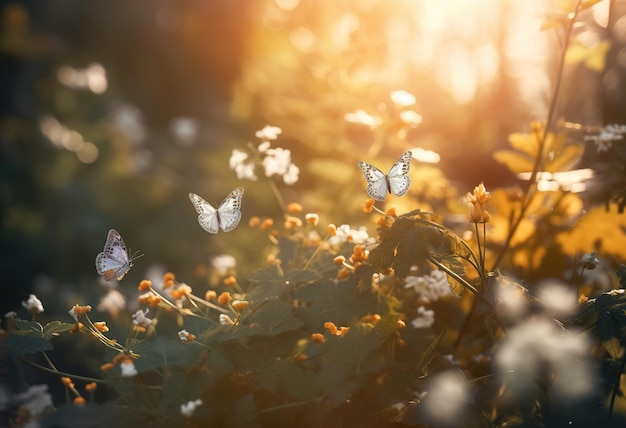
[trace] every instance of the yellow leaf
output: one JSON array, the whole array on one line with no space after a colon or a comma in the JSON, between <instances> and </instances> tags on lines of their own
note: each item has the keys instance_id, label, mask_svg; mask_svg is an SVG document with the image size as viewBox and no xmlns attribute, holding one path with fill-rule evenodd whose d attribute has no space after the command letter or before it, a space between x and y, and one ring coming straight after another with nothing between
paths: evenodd
<instances>
[{"instance_id":1,"label":"yellow leaf","mask_svg":"<svg viewBox=\"0 0 626 428\"><path fill-rule=\"evenodd\" d=\"M559 234L556 239L563 249L565 253L573 256L577 254L590 252L599 246L604 254L612 254L622 258L626 244L626 215L618 213L616 207L611 206L611 211L607 212L604 206L600 206L590 210L569 232L564 232Z\"/></svg>"},{"instance_id":2,"label":"yellow leaf","mask_svg":"<svg viewBox=\"0 0 626 428\"><path fill-rule=\"evenodd\" d=\"M538 136L534 134L514 133L509 136L509 142L513 148L519 151L527 154L534 158L538 155Z\"/></svg>"},{"instance_id":3,"label":"yellow leaf","mask_svg":"<svg viewBox=\"0 0 626 428\"><path fill-rule=\"evenodd\" d=\"M558 152L552 160L548 162L545 168L546 172L556 172L569 170L579 161L584 149L583 145L571 145Z\"/></svg>"},{"instance_id":4,"label":"yellow leaf","mask_svg":"<svg viewBox=\"0 0 626 428\"><path fill-rule=\"evenodd\" d=\"M534 160L526 155L522 154L518 152L505 150L497 151L493 154L494 159L507 167L514 173L519 173L532 171L534 164Z\"/></svg>"},{"instance_id":5,"label":"yellow leaf","mask_svg":"<svg viewBox=\"0 0 626 428\"><path fill-rule=\"evenodd\" d=\"M570 65L576 65L583 62L586 67L594 71L599 72L603 71L605 67L606 54L611 46L610 40L606 40L590 48L578 41L572 41L567 49L565 59L566 63Z\"/></svg>"}]
</instances>

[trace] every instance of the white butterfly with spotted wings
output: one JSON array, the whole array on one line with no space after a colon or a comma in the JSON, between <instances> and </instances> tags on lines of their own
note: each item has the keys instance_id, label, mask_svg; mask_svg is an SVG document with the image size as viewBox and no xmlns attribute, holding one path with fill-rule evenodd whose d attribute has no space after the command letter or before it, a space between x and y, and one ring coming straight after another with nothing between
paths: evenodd
<instances>
[{"instance_id":1,"label":"white butterfly with spotted wings","mask_svg":"<svg viewBox=\"0 0 626 428\"><path fill-rule=\"evenodd\" d=\"M113 279L121 280L133 265L133 260L138 257L129 257L125 244L120 234L112 228L108 233L103 252L99 253L96 258L95 263L97 273L106 281Z\"/></svg>"},{"instance_id":2,"label":"white butterfly with spotted wings","mask_svg":"<svg viewBox=\"0 0 626 428\"><path fill-rule=\"evenodd\" d=\"M243 188L239 187L232 191L224 200L217 209L212 206L201 197L193 193L189 193L189 197L198 214L198 222L203 229L210 233L217 234L220 228L225 232L232 231L238 224L241 218L241 212L240 210L242 197L244 192Z\"/></svg>"},{"instance_id":3,"label":"white butterfly with spotted wings","mask_svg":"<svg viewBox=\"0 0 626 428\"><path fill-rule=\"evenodd\" d=\"M411 180L408 174L412 157L412 151L407 151L399 157L393 165L388 174L386 174L374 166L364 161L359 161L358 164L368 184L366 190L369 196L374 199L380 201L384 201L388 192L398 196L402 196L408 192Z\"/></svg>"}]
</instances>

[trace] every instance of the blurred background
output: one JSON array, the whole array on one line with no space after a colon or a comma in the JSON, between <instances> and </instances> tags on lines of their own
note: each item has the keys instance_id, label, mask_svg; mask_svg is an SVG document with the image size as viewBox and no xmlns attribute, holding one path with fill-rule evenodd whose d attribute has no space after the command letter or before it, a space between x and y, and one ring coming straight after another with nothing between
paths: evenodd
<instances>
[{"instance_id":1,"label":"blurred background","mask_svg":"<svg viewBox=\"0 0 626 428\"><path fill-rule=\"evenodd\" d=\"M130 248L144 253L122 282L123 294L132 296L140 279L169 270L198 290L208 287L212 259L219 254L234 255L241 276L263 264L266 255L259 232L247 226L250 215L281 219L282 212L265 180L242 182L228 166L232 149L259 143L253 133L269 124L284 130L273 146L291 149L292 160L300 169L300 180L291 186L275 181L285 201L302 203L306 212L319 212L323 231L328 223L376 226L361 212L365 184L356 163L360 158L386 169L406 149L423 149L438 153L434 160L414 160L412 172L414 183L406 208L446 209L444 201L459 198L483 180L488 188L513 183L514 177L490 156L495 149L508 147L508 134L528 130L530 120L545 120L558 72L555 67L564 42L560 26L574 1L517 0L369 0L330 2L311 0L107 0L62 0L51 2L31 0L1 2L0 19L0 214L2 313L18 309L31 291L38 295L51 319L60 319L74 303L95 305L105 293L93 265L111 227L119 231ZM589 125L626 122L624 79L626 27L624 2L603 0L584 12L574 32L583 52L567 66L559 100L559 117ZM245 187L242 224L230 234L209 235L200 228L187 193L198 193L211 203L219 202L239 184ZM414 95L415 101L405 105L389 96L400 89Z\"/></svg>"}]
</instances>

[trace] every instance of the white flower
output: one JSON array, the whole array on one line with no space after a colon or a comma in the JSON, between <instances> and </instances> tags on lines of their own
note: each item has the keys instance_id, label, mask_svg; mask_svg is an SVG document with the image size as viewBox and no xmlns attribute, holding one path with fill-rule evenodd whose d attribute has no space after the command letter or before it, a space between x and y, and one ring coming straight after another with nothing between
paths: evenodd
<instances>
[{"instance_id":1,"label":"white flower","mask_svg":"<svg viewBox=\"0 0 626 428\"><path fill-rule=\"evenodd\" d=\"M230 271L236 267L236 259L231 255L223 254L213 257L211 261L212 266L216 271L218 275L223 276L228 275Z\"/></svg>"},{"instance_id":2,"label":"white flower","mask_svg":"<svg viewBox=\"0 0 626 428\"><path fill-rule=\"evenodd\" d=\"M585 268L591 270L595 269L600 262L595 252L591 252L593 253L586 253L582 255L579 261L579 263Z\"/></svg>"},{"instance_id":3,"label":"white flower","mask_svg":"<svg viewBox=\"0 0 626 428\"><path fill-rule=\"evenodd\" d=\"M415 276L407 276L405 279L405 288L413 288L415 292L428 299L431 301L435 301L444 296L452 294L446 275L444 272L437 270L433 270L427 275L417 277Z\"/></svg>"},{"instance_id":4,"label":"white flower","mask_svg":"<svg viewBox=\"0 0 626 428\"><path fill-rule=\"evenodd\" d=\"M412 320L411 323L414 328L426 328L431 327L434 323L434 310L429 310L422 306L419 306L417 310L418 317Z\"/></svg>"},{"instance_id":5,"label":"white flower","mask_svg":"<svg viewBox=\"0 0 626 428\"><path fill-rule=\"evenodd\" d=\"M117 317L120 311L124 310L126 306L126 297L122 293L115 289L111 289L105 296L101 297L99 302L97 306L97 310L101 312L109 312L113 317Z\"/></svg>"},{"instance_id":6,"label":"white flower","mask_svg":"<svg viewBox=\"0 0 626 428\"><path fill-rule=\"evenodd\" d=\"M220 325L234 325L234 322L228 315L224 314L220 314L219 317L219 321Z\"/></svg>"},{"instance_id":7,"label":"white flower","mask_svg":"<svg viewBox=\"0 0 626 428\"><path fill-rule=\"evenodd\" d=\"M229 160L229 167L236 172L238 179L248 179L246 180L256 181L257 177L255 173L255 166L253 162L249 160L249 156L246 152L236 149L234 149Z\"/></svg>"},{"instance_id":8,"label":"white flower","mask_svg":"<svg viewBox=\"0 0 626 428\"><path fill-rule=\"evenodd\" d=\"M138 325L145 327L151 324L152 322L153 321L145 316L149 311L149 309L145 309L145 312L140 309L136 313L132 315L133 320L133 324Z\"/></svg>"},{"instance_id":9,"label":"white flower","mask_svg":"<svg viewBox=\"0 0 626 428\"><path fill-rule=\"evenodd\" d=\"M124 377L132 377L138 374L138 372L135 367L133 362L129 359L125 359L120 365L121 371L121 376Z\"/></svg>"},{"instance_id":10,"label":"white flower","mask_svg":"<svg viewBox=\"0 0 626 428\"><path fill-rule=\"evenodd\" d=\"M281 133L282 133L282 129L274 126L266 125L264 128L255 132L255 136L260 139L265 141L268 140L276 140Z\"/></svg>"},{"instance_id":11,"label":"white flower","mask_svg":"<svg viewBox=\"0 0 626 428\"><path fill-rule=\"evenodd\" d=\"M22 301L22 306L24 306L28 312L35 313L40 313L44 311L44 309L42 303L34 294L30 294L29 299L26 301Z\"/></svg>"},{"instance_id":12,"label":"white flower","mask_svg":"<svg viewBox=\"0 0 626 428\"><path fill-rule=\"evenodd\" d=\"M404 107L415 104L416 100L415 96L404 90L398 90L390 93L390 97L395 104L399 106Z\"/></svg>"},{"instance_id":13,"label":"white flower","mask_svg":"<svg viewBox=\"0 0 626 428\"><path fill-rule=\"evenodd\" d=\"M193 144L197 137L198 133L198 126L197 122L193 119L188 117L176 117L171 120L170 125L170 131L181 145L187 146Z\"/></svg>"},{"instance_id":14,"label":"white flower","mask_svg":"<svg viewBox=\"0 0 626 428\"><path fill-rule=\"evenodd\" d=\"M430 423L427 425L440 426L461 426L465 424L458 422L462 420L463 413L470 401L469 386L465 378L457 371L450 370L436 374L432 377L427 396L423 400L424 411Z\"/></svg>"},{"instance_id":15,"label":"white flower","mask_svg":"<svg viewBox=\"0 0 626 428\"><path fill-rule=\"evenodd\" d=\"M414 127L418 125L422 122L422 116L415 112L411 110L406 110L408 111L402 111L400 114L400 119L408 125Z\"/></svg>"},{"instance_id":16,"label":"white flower","mask_svg":"<svg viewBox=\"0 0 626 428\"><path fill-rule=\"evenodd\" d=\"M193 414L196 408L203 404L203 401L200 399L195 399L197 400L190 401L184 404L181 404L181 414L186 417L191 417Z\"/></svg>"},{"instance_id":17,"label":"white flower","mask_svg":"<svg viewBox=\"0 0 626 428\"><path fill-rule=\"evenodd\" d=\"M585 140L594 142L598 153L607 151L611 148L614 141L619 141L624 139L623 135L626 134L626 125L610 124L604 127L598 135L585 136Z\"/></svg>"},{"instance_id":18,"label":"white flower","mask_svg":"<svg viewBox=\"0 0 626 428\"><path fill-rule=\"evenodd\" d=\"M295 164L291 163L288 168L286 173L283 176L283 180L286 185L292 185L296 183L298 181L299 175L300 170Z\"/></svg>"},{"instance_id":19,"label":"white flower","mask_svg":"<svg viewBox=\"0 0 626 428\"><path fill-rule=\"evenodd\" d=\"M375 238L373 238L368 235L366 227L363 226L358 229L352 229L348 224L343 224L336 228L335 236L329 237L329 244L335 246L339 245L346 242L351 242L362 245L371 244L375 244Z\"/></svg>"},{"instance_id":20,"label":"white flower","mask_svg":"<svg viewBox=\"0 0 626 428\"><path fill-rule=\"evenodd\" d=\"M270 177L275 174L282 175L286 173L291 163L291 154L290 150L286 149L278 148L273 148L266 151L267 156L263 160L263 164L265 171L266 176Z\"/></svg>"},{"instance_id":21,"label":"white flower","mask_svg":"<svg viewBox=\"0 0 626 428\"><path fill-rule=\"evenodd\" d=\"M258 146L258 150L259 152L264 153L271 147L271 143L269 141L265 141Z\"/></svg>"},{"instance_id":22,"label":"white flower","mask_svg":"<svg viewBox=\"0 0 626 428\"><path fill-rule=\"evenodd\" d=\"M374 128L378 126L382 123L382 119L380 117L376 117L369 114L363 110L358 110L358 111L345 114L343 119L351 123L360 124L368 126Z\"/></svg>"},{"instance_id":23,"label":"white flower","mask_svg":"<svg viewBox=\"0 0 626 428\"><path fill-rule=\"evenodd\" d=\"M13 311L12 311L5 313L5 318L9 319L15 319L17 317L17 313Z\"/></svg>"},{"instance_id":24,"label":"white flower","mask_svg":"<svg viewBox=\"0 0 626 428\"><path fill-rule=\"evenodd\" d=\"M182 330L178 332L179 339L183 342L190 342L189 335L191 334L186 330Z\"/></svg>"},{"instance_id":25,"label":"white flower","mask_svg":"<svg viewBox=\"0 0 626 428\"><path fill-rule=\"evenodd\" d=\"M37 415L41 413L49 407L53 405L51 395L47 392L48 386L44 384L40 385L36 385L30 386L28 390L15 396L14 400L27 410L30 415Z\"/></svg>"},{"instance_id":26,"label":"white flower","mask_svg":"<svg viewBox=\"0 0 626 428\"><path fill-rule=\"evenodd\" d=\"M513 397L531 397L536 388L538 379L550 379L549 384L543 385L557 403L566 400L571 400L586 396L594 391L596 384L590 351L592 348L587 335L580 332L570 333L562 329L553 319L539 318L531 318L507 330L507 334L493 358L497 368L496 373L501 373Z\"/></svg>"}]
</instances>

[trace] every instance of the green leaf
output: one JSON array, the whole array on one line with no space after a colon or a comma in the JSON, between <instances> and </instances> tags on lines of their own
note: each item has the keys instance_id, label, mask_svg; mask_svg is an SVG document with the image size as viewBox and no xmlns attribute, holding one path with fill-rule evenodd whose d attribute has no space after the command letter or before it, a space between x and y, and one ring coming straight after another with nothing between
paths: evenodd
<instances>
[{"instance_id":1,"label":"green leaf","mask_svg":"<svg viewBox=\"0 0 626 428\"><path fill-rule=\"evenodd\" d=\"M393 312L382 316L380 320L376 323L375 327L376 329L382 337L387 337L395 333L398 328L397 323L401 316L397 313Z\"/></svg>"},{"instance_id":2,"label":"green leaf","mask_svg":"<svg viewBox=\"0 0 626 428\"><path fill-rule=\"evenodd\" d=\"M299 329L303 324L302 320L298 319L294 315L292 306L284 302L277 299L265 301L258 309L257 308L249 318L250 322L255 324L262 329L269 335L277 335L285 332Z\"/></svg>"},{"instance_id":3,"label":"green leaf","mask_svg":"<svg viewBox=\"0 0 626 428\"><path fill-rule=\"evenodd\" d=\"M256 271L250 274L247 278L254 285L247 296L247 300L252 302L265 300L275 298L281 295L286 291L288 283L286 281L282 273L277 265L271 265L267 267Z\"/></svg>"},{"instance_id":4,"label":"green leaf","mask_svg":"<svg viewBox=\"0 0 626 428\"><path fill-rule=\"evenodd\" d=\"M10 332L1 343L4 348L18 357L26 353L34 353L53 349L52 345L49 341L42 337L42 335L36 332L23 330L19 330L14 332Z\"/></svg>"},{"instance_id":5,"label":"green leaf","mask_svg":"<svg viewBox=\"0 0 626 428\"><path fill-rule=\"evenodd\" d=\"M15 320L17 326L19 330L24 331L28 331L33 332L41 336L43 336L43 328L41 324L37 322L18 319Z\"/></svg>"},{"instance_id":6,"label":"green leaf","mask_svg":"<svg viewBox=\"0 0 626 428\"><path fill-rule=\"evenodd\" d=\"M53 321L45 325L43 329L43 337L48 340L54 336L58 336L62 333L71 330L75 325L71 323L62 323L59 321Z\"/></svg>"},{"instance_id":7,"label":"green leaf","mask_svg":"<svg viewBox=\"0 0 626 428\"><path fill-rule=\"evenodd\" d=\"M309 283L313 281L317 280L321 277L315 271L309 270L294 270L287 273L287 280L290 284L294 285L302 283Z\"/></svg>"},{"instance_id":8,"label":"green leaf","mask_svg":"<svg viewBox=\"0 0 626 428\"><path fill-rule=\"evenodd\" d=\"M423 377L426 377L429 373L429 366L432 361L441 342L445 334L445 330L442 330L435 339L421 355L418 363L417 368L423 373Z\"/></svg>"},{"instance_id":9,"label":"green leaf","mask_svg":"<svg viewBox=\"0 0 626 428\"><path fill-rule=\"evenodd\" d=\"M454 256L445 256L438 261L444 266L457 276L463 279L467 280L465 276L465 268L463 264L460 259ZM456 279L456 277L450 274L444 270L444 273L446 273L447 279L451 289L457 296L461 296L465 289L465 285L461 282Z\"/></svg>"}]
</instances>

